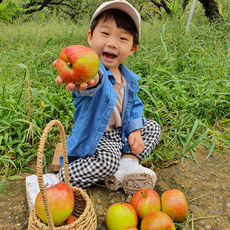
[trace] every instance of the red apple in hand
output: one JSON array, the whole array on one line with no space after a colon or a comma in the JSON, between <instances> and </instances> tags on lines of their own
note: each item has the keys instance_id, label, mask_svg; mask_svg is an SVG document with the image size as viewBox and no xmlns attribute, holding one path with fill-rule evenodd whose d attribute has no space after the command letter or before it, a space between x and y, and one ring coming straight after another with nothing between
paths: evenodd
<instances>
[{"instance_id":1,"label":"red apple in hand","mask_svg":"<svg viewBox=\"0 0 230 230\"><path fill-rule=\"evenodd\" d=\"M45 189L47 196L50 209L53 221L55 226L57 226L63 222L69 217L73 210L74 206L74 195L72 190L68 184L61 182L49 188ZM40 192L39 192L36 198L35 203L35 208L37 216L46 224L48 224L48 222L46 216L45 210Z\"/></svg>"},{"instance_id":2,"label":"red apple in hand","mask_svg":"<svg viewBox=\"0 0 230 230\"><path fill-rule=\"evenodd\" d=\"M85 46L77 45L71 45L62 50L56 62L55 66L59 75L65 83L69 83L80 84L86 82L87 82L93 78L97 74L99 67L99 58L97 54L90 48Z\"/></svg>"},{"instance_id":3,"label":"red apple in hand","mask_svg":"<svg viewBox=\"0 0 230 230\"><path fill-rule=\"evenodd\" d=\"M154 210L145 215L142 221L141 220L140 230L175 230L175 226L173 222L169 216L163 212L161 211Z\"/></svg>"},{"instance_id":4,"label":"red apple in hand","mask_svg":"<svg viewBox=\"0 0 230 230\"><path fill-rule=\"evenodd\" d=\"M152 189L144 188L145 189L141 189L135 192L131 199L130 203L135 209L137 213L139 219L142 220L145 215L151 211L156 210L161 210L161 203L159 195L153 190Z\"/></svg>"},{"instance_id":5,"label":"red apple in hand","mask_svg":"<svg viewBox=\"0 0 230 230\"><path fill-rule=\"evenodd\" d=\"M108 230L121 230L126 227L128 226L132 226L137 227L138 223L138 220L136 212L132 205L131 205L127 203L119 202L120 203L115 203L111 205L108 209L106 213L106 223Z\"/></svg>"},{"instance_id":6,"label":"red apple in hand","mask_svg":"<svg viewBox=\"0 0 230 230\"><path fill-rule=\"evenodd\" d=\"M171 189L166 191L162 194L161 199L162 211L166 213L174 222L179 222L183 221L186 217L188 213L188 207L186 199L184 193L179 190L175 189Z\"/></svg>"}]
</instances>

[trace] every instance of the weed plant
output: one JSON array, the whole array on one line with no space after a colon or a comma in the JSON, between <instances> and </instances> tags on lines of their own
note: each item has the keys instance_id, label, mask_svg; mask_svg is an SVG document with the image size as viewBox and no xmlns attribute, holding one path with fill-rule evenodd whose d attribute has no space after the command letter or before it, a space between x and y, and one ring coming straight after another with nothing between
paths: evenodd
<instances>
[{"instance_id":1,"label":"weed plant","mask_svg":"<svg viewBox=\"0 0 230 230\"><path fill-rule=\"evenodd\" d=\"M209 149L208 158L214 149L224 154L228 153L229 146L230 96L230 83L229 78L230 70L229 61L230 43L229 34L230 26L228 21L224 21L216 25L210 25L199 10L194 18L189 31L185 30L188 16L158 19L142 23L140 47L138 51L125 62L126 66L141 76L139 95L144 104L144 116L148 119L154 119L161 125L162 131L161 141L157 147L144 162L148 161L150 166L177 158L183 159L191 156L196 161L194 152L200 143L204 145ZM65 87L56 85L55 80L57 74L52 62L56 59L63 48L69 45L76 44L87 45L87 31L89 27L89 19L79 20L78 24L58 18L39 18L26 21L19 20L11 24L0 24L0 76L0 175L7 177L23 171L30 171L29 163L36 155L42 131L48 122L54 119L60 120L64 126L67 137L71 132L74 108L72 102L71 94L65 90ZM44 168L51 161L55 148L56 143L60 141L58 129L54 127L48 138L44 153Z\"/></svg>"}]
</instances>

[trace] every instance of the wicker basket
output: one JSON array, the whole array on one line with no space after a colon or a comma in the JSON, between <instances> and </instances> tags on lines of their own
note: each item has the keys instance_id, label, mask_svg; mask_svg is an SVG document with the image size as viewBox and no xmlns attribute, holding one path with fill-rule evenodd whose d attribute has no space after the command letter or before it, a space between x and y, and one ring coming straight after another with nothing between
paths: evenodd
<instances>
[{"instance_id":1,"label":"wicker basket","mask_svg":"<svg viewBox=\"0 0 230 230\"><path fill-rule=\"evenodd\" d=\"M38 151L37 156L37 176L41 194L44 205L47 218L48 222L48 226L41 221L36 214L35 206L30 213L28 227L29 230L36 229L43 230L60 229L65 230L69 229L90 230L96 230L97 226L96 216L94 210L92 203L88 195L80 188L70 186L74 194L75 200L75 205L72 214L77 217L77 220L71 224L59 227L55 227L52 219L47 197L44 186L43 179L42 163L43 159L43 154L45 142L48 134L54 125L57 125L61 135L61 139L63 148L64 170L65 174L65 183L69 184L68 158L67 156L66 143L65 132L63 127L60 121L56 120L51 120L53 121L49 122L45 128L41 137Z\"/></svg>"}]
</instances>

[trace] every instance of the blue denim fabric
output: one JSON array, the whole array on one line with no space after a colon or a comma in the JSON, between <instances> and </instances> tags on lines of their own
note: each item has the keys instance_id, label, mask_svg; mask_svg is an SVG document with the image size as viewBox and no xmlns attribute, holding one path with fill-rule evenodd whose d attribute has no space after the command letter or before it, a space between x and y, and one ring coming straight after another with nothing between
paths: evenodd
<instances>
[{"instance_id":1,"label":"blue denim fabric","mask_svg":"<svg viewBox=\"0 0 230 230\"><path fill-rule=\"evenodd\" d=\"M116 103L117 97L117 93L114 89L114 85L116 80L110 71L104 67L100 61L99 77L100 76L99 83L95 87L87 89L84 91L79 91L75 90L71 92L74 99L73 103L76 109L74 113L74 124L72 128L72 132L67 139L67 151L69 164L78 158L88 155L93 155L102 136L106 128ZM125 81L124 99L122 113L122 125L121 129L122 135L122 139L125 144L122 151L124 152L130 150L128 142L128 135L133 131L144 127L146 119L142 117L143 111L143 104L140 99L136 95L139 89L139 86L137 81L141 79L140 77L128 69L122 64L119 67L122 75ZM60 162L63 167L63 156L60 156Z\"/></svg>"}]
</instances>

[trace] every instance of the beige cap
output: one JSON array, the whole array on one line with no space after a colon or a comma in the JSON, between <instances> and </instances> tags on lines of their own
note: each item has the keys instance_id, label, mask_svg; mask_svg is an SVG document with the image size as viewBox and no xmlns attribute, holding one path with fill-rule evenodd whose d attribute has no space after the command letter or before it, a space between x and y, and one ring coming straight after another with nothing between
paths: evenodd
<instances>
[{"instance_id":1,"label":"beige cap","mask_svg":"<svg viewBox=\"0 0 230 230\"><path fill-rule=\"evenodd\" d=\"M92 21L101 13L106 10L111 9L116 9L120 10L124 12L130 16L134 22L134 23L136 26L139 36L140 38L140 30L141 18L139 13L131 4L124 0L114 0L112 1L108 1L101 4L94 13L91 20L90 24L91 26Z\"/></svg>"}]
</instances>

